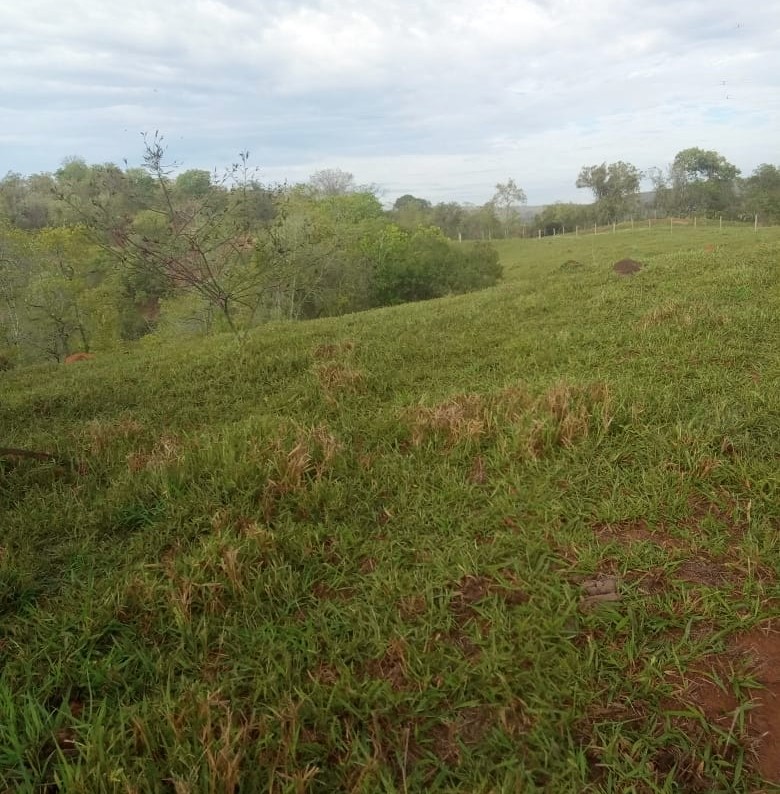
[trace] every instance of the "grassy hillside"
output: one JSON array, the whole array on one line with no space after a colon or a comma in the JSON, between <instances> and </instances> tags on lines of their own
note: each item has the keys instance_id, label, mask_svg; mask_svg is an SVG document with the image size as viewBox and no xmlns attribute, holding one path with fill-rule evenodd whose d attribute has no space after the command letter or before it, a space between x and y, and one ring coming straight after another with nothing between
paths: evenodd
<instances>
[{"instance_id":1,"label":"grassy hillside","mask_svg":"<svg viewBox=\"0 0 780 794\"><path fill-rule=\"evenodd\" d=\"M673 230L502 242L506 282L485 292L323 321L265 327L240 348L230 336L154 346L75 365L0 373L0 446L52 451L73 464L5 456L0 463L0 791L114 792L757 791L762 776L780 782L780 748L766 730L780 715L773 663L780 663L780 541L780 230ZM645 265L635 276L619 277L611 265L628 256Z\"/></svg>"}]
</instances>

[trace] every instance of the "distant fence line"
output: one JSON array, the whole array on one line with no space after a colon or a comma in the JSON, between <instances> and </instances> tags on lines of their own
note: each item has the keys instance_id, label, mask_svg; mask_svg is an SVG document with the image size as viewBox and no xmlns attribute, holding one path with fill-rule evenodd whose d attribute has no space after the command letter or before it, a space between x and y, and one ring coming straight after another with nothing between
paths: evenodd
<instances>
[{"instance_id":1,"label":"distant fence line","mask_svg":"<svg viewBox=\"0 0 780 794\"><path fill-rule=\"evenodd\" d=\"M539 228L535 234L528 236L542 238L561 236L580 236L616 233L620 231L630 231L659 229L673 232L675 227L704 228L721 230L725 228L753 228L754 232L775 224L759 223L759 216L755 215L751 221L747 221L724 219L721 215L718 219L694 216L690 218L677 217L653 218L624 221L603 225L598 224L569 227L561 226L560 231L554 227L551 233ZM522 237L526 236L524 227Z\"/></svg>"}]
</instances>

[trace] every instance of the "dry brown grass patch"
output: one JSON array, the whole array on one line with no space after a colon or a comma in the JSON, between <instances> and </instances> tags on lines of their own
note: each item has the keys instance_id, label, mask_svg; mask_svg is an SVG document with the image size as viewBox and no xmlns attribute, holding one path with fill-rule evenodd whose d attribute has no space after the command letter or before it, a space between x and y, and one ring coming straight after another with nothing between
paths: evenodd
<instances>
[{"instance_id":1,"label":"dry brown grass patch","mask_svg":"<svg viewBox=\"0 0 780 794\"><path fill-rule=\"evenodd\" d=\"M512 386L490 395L472 394L456 395L434 406L416 406L405 411L404 417L411 429L411 445L418 447L433 436L443 437L448 447L467 442L474 442L486 437L494 437L510 429L516 434L520 428L520 451L525 457L539 458L548 447L557 445L568 447L587 437L594 426L606 433L613 419L611 398L607 384L601 383L580 386L559 382L535 399L524 386ZM480 478L479 458L471 475Z\"/></svg>"},{"instance_id":2,"label":"dry brown grass patch","mask_svg":"<svg viewBox=\"0 0 780 794\"><path fill-rule=\"evenodd\" d=\"M481 455L477 455L474 460L471 469L467 478L468 482L475 485L482 485L487 481L486 468L484 459Z\"/></svg>"},{"instance_id":3,"label":"dry brown grass patch","mask_svg":"<svg viewBox=\"0 0 780 794\"><path fill-rule=\"evenodd\" d=\"M276 502L286 495L306 490L312 482L318 482L330 471L342 445L324 424L310 429L300 429L293 440L291 448L289 440L278 439L272 442L270 449L261 450L261 457L265 458L270 471L263 493L262 499L265 521L269 520Z\"/></svg>"},{"instance_id":4,"label":"dry brown grass patch","mask_svg":"<svg viewBox=\"0 0 780 794\"><path fill-rule=\"evenodd\" d=\"M176 792L187 792L195 790L189 786L202 783L208 791L230 793L239 791L245 757L245 749L251 745L251 737L259 731L253 715L247 716L235 711L228 700L217 691L204 696L193 693L188 696L180 709L168 716L168 722L178 741L185 745L189 738L194 736L202 748L202 757L206 767L207 777L198 779L197 770L193 770L193 777L189 779L180 778L173 781Z\"/></svg>"},{"instance_id":5,"label":"dry brown grass patch","mask_svg":"<svg viewBox=\"0 0 780 794\"><path fill-rule=\"evenodd\" d=\"M356 349L356 343L352 340L342 340L341 342L329 344L322 344L316 347L313 352L314 359L319 360L331 360L349 355Z\"/></svg>"},{"instance_id":6,"label":"dry brown grass patch","mask_svg":"<svg viewBox=\"0 0 780 794\"><path fill-rule=\"evenodd\" d=\"M180 439L176 436L165 434L158 439L150 451L138 451L131 453L126 457L129 470L134 473L145 470L149 471L162 469L180 459L183 445Z\"/></svg>"},{"instance_id":7,"label":"dry brown grass patch","mask_svg":"<svg viewBox=\"0 0 780 794\"><path fill-rule=\"evenodd\" d=\"M333 402L339 394L354 394L360 391L365 378L364 373L360 370L348 364L335 361L326 361L314 365L314 373L326 399Z\"/></svg>"},{"instance_id":8,"label":"dry brown grass patch","mask_svg":"<svg viewBox=\"0 0 780 794\"><path fill-rule=\"evenodd\" d=\"M89 439L90 452L94 455L100 455L119 440L126 440L136 438L143 433L144 427L140 422L130 417L124 417L116 420L106 420L96 419L89 422L86 427L86 432Z\"/></svg>"},{"instance_id":9,"label":"dry brown grass patch","mask_svg":"<svg viewBox=\"0 0 780 794\"><path fill-rule=\"evenodd\" d=\"M442 433L447 439L449 444L453 445L466 440L474 440L480 438L488 429L490 418L484 398L476 393L456 396L438 405L431 407L419 406L409 411L407 415L411 419L412 439L413 446L419 446L432 433Z\"/></svg>"}]
</instances>

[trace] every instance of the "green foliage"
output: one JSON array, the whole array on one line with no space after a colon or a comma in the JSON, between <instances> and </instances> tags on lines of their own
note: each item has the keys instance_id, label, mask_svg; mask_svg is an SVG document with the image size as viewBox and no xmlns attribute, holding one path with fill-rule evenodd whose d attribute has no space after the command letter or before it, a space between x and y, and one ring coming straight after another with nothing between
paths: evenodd
<instances>
[{"instance_id":1,"label":"green foliage","mask_svg":"<svg viewBox=\"0 0 780 794\"><path fill-rule=\"evenodd\" d=\"M638 204L638 194L643 174L634 165L621 161L613 163L583 167L576 181L577 188L587 188L592 191L596 202L595 207L597 220L602 223L620 220L635 210Z\"/></svg>"},{"instance_id":2,"label":"green foliage","mask_svg":"<svg viewBox=\"0 0 780 794\"><path fill-rule=\"evenodd\" d=\"M744 195L745 207L748 212L758 214L764 222L780 223L780 169L774 165L762 164L755 169L752 175L744 181Z\"/></svg>"},{"instance_id":3,"label":"green foliage","mask_svg":"<svg viewBox=\"0 0 780 794\"><path fill-rule=\"evenodd\" d=\"M375 305L390 305L410 301L426 300L451 293L458 293L494 285L502 277L497 252L488 244L458 247L449 242L436 227L423 227L410 235L395 234L392 248L375 267L373 290Z\"/></svg>"},{"instance_id":4,"label":"green foliage","mask_svg":"<svg viewBox=\"0 0 780 794\"><path fill-rule=\"evenodd\" d=\"M185 199L201 199L210 193L212 185L211 180L211 175L207 170L191 169L180 173L176 178L173 184L173 189L178 197Z\"/></svg>"},{"instance_id":5,"label":"green foliage","mask_svg":"<svg viewBox=\"0 0 780 794\"><path fill-rule=\"evenodd\" d=\"M542 230L544 235L550 235L554 233L562 233L574 231L578 227L582 228L593 224L598 216L599 212L596 206L570 203L557 202L548 206L536 216L535 221L536 227Z\"/></svg>"},{"instance_id":6,"label":"green foliage","mask_svg":"<svg viewBox=\"0 0 780 794\"><path fill-rule=\"evenodd\" d=\"M117 310L118 288L115 273L91 242L83 227L48 227L36 232L22 232L8 228L0 230L0 328L4 330L5 344L16 351L15 358L27 359L42 355L59 361L74 351L88 351L95 346L106 350L118 342L118 321Z\"/></svg>"},{"instance_id":7,"label":"green foliage","mask_svg":"<svg viewBox=\"0 0 780 794\"><path fill-rule=\"evenodd\" d=\"M738 201L736 189L736 180L740 171L722 155L715 151L693 147L681 151L676 155L667 175L657 174L655 179L658 204L666 211L683 216L700 215L716 216L727 211L736 213L738 209Z\"/></svg>"}]
</instances>

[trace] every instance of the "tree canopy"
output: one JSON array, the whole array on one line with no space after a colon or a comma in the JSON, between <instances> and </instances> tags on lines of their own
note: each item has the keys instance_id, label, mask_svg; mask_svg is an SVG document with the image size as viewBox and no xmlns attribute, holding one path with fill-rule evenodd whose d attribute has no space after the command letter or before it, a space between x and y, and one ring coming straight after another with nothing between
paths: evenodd
<instances>
[{"instance_id":1,"label":"tree canopy","mask_svg":"<svg viewBox=\"0 0 780 794\"><path fill-rule=\"evenodd\" d=\"M602 222L612 222L630 214L636 207L643 173L633 165L622 161L607 164L606 162L599 165L586 166L582 168L576 182L576 187L591 189L595 200L597 218Z\"/></svg>"}]
</instances>

